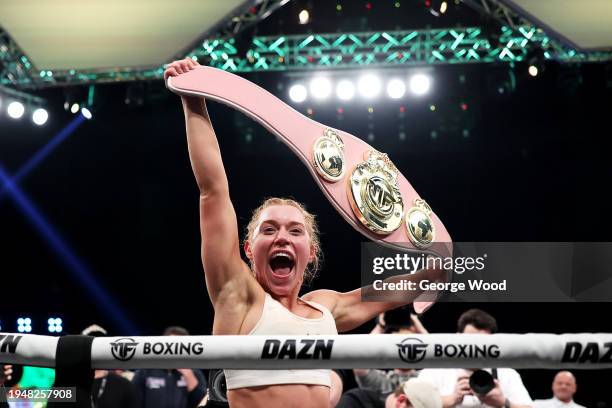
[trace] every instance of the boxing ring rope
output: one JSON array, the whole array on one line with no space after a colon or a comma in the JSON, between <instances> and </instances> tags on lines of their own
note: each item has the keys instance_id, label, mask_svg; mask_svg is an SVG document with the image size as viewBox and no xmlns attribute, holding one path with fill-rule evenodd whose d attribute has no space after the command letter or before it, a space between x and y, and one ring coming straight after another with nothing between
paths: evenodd
<instances>
[{"instance_id":1,"label":"boxing ring rope","mask_svg":"<svg viewBox=\"0 0 612 408\"><path fill-rule=\"evenodd\" d=\"M583 333L579 334L504 334L482 335L473 334L383 335L289 336L175 336L127 337L96 337L91 344L91 367L98 369L183 368L271 369L342 368L449 368L453 367L486 368L499 367L556 369L563 368L598 369L612 368L612 333ZM0 362L51 367L55 366L58 337L24 334L0 333ZM74 338L87 336L64 336Z\"/></svg>"}]
</instances>

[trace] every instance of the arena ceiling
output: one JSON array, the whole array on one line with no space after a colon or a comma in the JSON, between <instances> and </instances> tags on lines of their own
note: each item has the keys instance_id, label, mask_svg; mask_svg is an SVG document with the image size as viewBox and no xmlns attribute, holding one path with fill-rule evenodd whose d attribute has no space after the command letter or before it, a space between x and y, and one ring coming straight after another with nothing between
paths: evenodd
<instances>
[{"instance_id":1,"label":"arena ceiling","mask_svg":"<svg viewBox=\"0 0 612 408\"><path fill-rule=\"evenodd\" d=\"M551 36L555 36L574 48L584 51L605 50L612 49L612 1L607 0L501 0L516 12L543 29Z\"/></svg>"},{"instance_id":2,"label":"arena ceiling","mask_svg":"<svg viewBox=\"0 0 612 408\"><path fill-rule=\"evenodd\" d=\"M247 7L254 1L236 0L129 0L54 0L0 0L0 26L6 30L39 70L59 70L74 69L101 70L110 68L159 66L186 50L205 34L216 29L239 9Z\"/></svg>"}]
</instances>

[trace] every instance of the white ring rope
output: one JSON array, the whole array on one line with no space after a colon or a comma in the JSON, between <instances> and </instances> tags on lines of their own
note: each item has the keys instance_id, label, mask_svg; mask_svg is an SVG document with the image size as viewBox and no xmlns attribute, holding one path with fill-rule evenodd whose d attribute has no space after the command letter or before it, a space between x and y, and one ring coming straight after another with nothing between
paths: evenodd
<instances>
[{"instance_id":1,"label":"white ring rope","mask_svg":"<svg viewBox=\"0 0 612 408\"><path fill-rule=\"evenodd\" d=\"M101 369L178 368L275 369L349 368L486 368L498 367L559 369L564 368L601 369L612 368L612 333L583 334L504 334L482 335L473 334L383 335L289 336L179 336L135 337L98 337L93 340L91 357L92 368ZM58 337L24 334L0 333L0 362L6 363L54 367Z\"/></svg>"}]
</instances>

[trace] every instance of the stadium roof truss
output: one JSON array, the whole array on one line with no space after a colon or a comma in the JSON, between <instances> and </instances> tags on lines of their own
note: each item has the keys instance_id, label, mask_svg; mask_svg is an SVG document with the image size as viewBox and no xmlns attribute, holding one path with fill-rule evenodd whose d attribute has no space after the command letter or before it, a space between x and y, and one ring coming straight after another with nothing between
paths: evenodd
<instances>
[{"instance_id":1,"label":"stadium roof truss","mask_svg":"<svg viewBox=\"0 0 612 408\"><path fill-rule=\"evenodd\" d=\"M448 64L491 63L495 62L508 63L524 61L532 57L534 48L540 50L542 57L568 63L612 61L612 51L581 52L550 36L542 29L531 23L497 0L462 0L468 5L492 17L499 23L493 31L480 27L395 31L266 36L254 36L247 51L241 54L236 46L235 34L268 16L289 0L269 0L258 2L228 19L224 25L213 34L199 40L191 50L182 54L196 59L201 63L233 72L283 71L319 69L354 68L366 66L377 67ZM36 89L57 86L160 79L163 73L163 65L141 68L121 67L95 70L75 69L39 70L0 26L0 85L23 89Z\"/></svg>"}]
</instances>

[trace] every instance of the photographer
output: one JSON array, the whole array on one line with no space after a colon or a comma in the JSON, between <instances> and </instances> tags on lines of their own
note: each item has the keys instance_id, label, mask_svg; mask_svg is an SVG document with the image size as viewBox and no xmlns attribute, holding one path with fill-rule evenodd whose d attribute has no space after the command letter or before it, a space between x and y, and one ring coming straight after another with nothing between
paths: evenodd
<instances>
[{"instance_id":1,"label":"photographer","mask_svg":"<svg viewBox=\"0 0 612 408\"><path fill-rule=\"evenodd\" d=\"M474 389L475 385L469 382L475 370L453 369L425 369L420 372L419 379L427 381L439 389L441 395L444 408L457 407L475 407L516 408L532 406L532 401L523 384L519 373L513 369L507 368L498 368L490 371L491 387L485 392ZM458 332L466 334L494 334L497 330L497 322L490 314L478 309L471 309L462 314L458 322ZM488 376L481 370L477 370L478 374Z\"/></svg>"},{"instance_id":2,"label":"photographer","mask_svg":"<svg viewBox=\"0 0 612 408\"><path fill-rule=\"evenodd\" d=\"M373 369L354 369L353 372L359 388L353 389L344 394L336 407L340 408L355 408L384 407L386 398L403 383L409 379L416 376L415 370L409 369L379 370ZM385 312L379 315L376 325L370 334L374 335L381 334L411 334L426 334L427 330L423 326L417 316L405 307Z\"/></svg>"}]
</instances>

